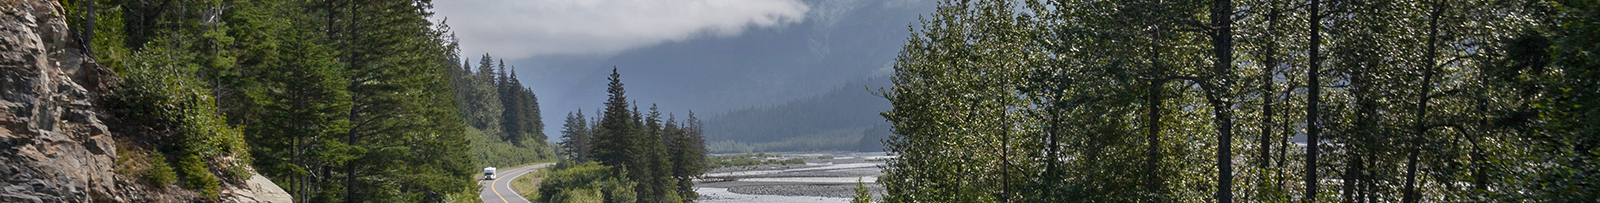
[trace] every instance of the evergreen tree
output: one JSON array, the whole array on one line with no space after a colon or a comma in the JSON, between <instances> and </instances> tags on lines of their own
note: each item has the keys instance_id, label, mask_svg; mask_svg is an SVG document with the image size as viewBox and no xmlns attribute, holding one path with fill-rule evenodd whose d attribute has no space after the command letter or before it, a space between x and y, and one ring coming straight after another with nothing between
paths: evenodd
<instances>
[{"instance_id":1,"label":"evergreen tree","mask_svg":"<svg viewBox=\"0 0 1600 203\"><path fill-rule=\"evenodd\" d=\"M586 162L590 160L589 152L593 150L589 147L591 141L589 125L587 123L587 119L584 117L581 108L575 114L569 112L563 127L562 136L563 141L561 142L563 154L562 156L570 160L578 162Z\"/></svg>"},{"instance_id":2,"label":"evergreen tree","mask_svg":"<svg viewBox=\"0 0 1600 203\"><path fill-rule=\"evenodd\" d=\"M632 160L637 160L640 153L636 149L636 140L632 138L639 133L639 128L634 122L633 114L629 110L629 106L623 85L620 80L620 75L615 68L609 78L608 89L609 96L597 125L594 129L593 140L593 158L604 165L613 166L613 175L621 176L622 170L637 167Z\"/></svg>"},{"instance_id":3,"label":"evergreen tree","mask_svg":"<svg viewBox=\"0 0 1600 203\"><path fill-rule=\"evenodd\" d=\"M632 138L637 140L639 151L644 153L637 162L637 168L632 179L642 182L636 189L643 202L677 202L681 201L676 189L678 179L673 178L672 173L674 163L670 161L667 153L672 153L667 148L662 135L663 131L660 112L653 103L649 113L643 115L641 126L644 130Z\"/></svg>"},{"instance_id":4,"label":"evergreen tree","mask_svg":"<svg viewBox=\"0 0 1600 203\"><path fill-rule=\"evenodd\" d=\"M505 125L508 132L516 132L513 134L509 135L511 143L523 143L527 141L542 143L547 137L542 131L544 126L537 96L527 87L523 85L517 77L516 72L512 69L506 81L506 93L501 94L509 98L506 102L507 114ZM534 146L523 146L526 147L536 147Z\"/></svg>"},{"instance_id":5,"label":"evergreen tree","mask_svg":"<svg viewBox=\"0 0 1600 203\"><path fill-rule=\"evenodd\" d=\"M341 144L327 147L351 158L327 175L336 179L332 185L343 187L343 193L322 193L347 202L440 201L445 197L439 195L469 189L473 184L470 177L475 174L467 155L468 139L464 136L451 99L448 74L450 49L444 45L442 29L437 29L428 21L431 5L428 1L369 1L357 2L329 1L317 10L326 16L325 22L310 25L322 25L347 70L346 76L352 105L347 117L352 125L337 139Z\"/></svg>"},{"instance_id":6,"label":"evergreen tree","mask_svg":"<svg viewBox=\"0 0 1600 203\"><path fill-rule=\"evenodd\" d=\"M480 57L477 69L467 76L467 97L465 101L467 109L462 111L469 125L484 132L485 136L489 136L495 140L507 140L506 131L502 121L505 116L505 109L500 92L500 85L496 82L500 78L492 56L485 54Z\"/></svg>"},{"instance_id":7,"label":"evergreen tree","mask_svg":"<svg viewBox=\"0 0 1600 203\"><path fill-rule=\"evenodd\" d=\"M688 188L692 188L692 181L684 181L689 175L675 175L678 170L676 160L689 158L675 158L668 154L679 152L668 149L667 129L661 121L659 109L653 106L650 113L646 114L638 110L636 105L631 105L625 94L619 73L613 68L608 91L611 95L606 103L606 107L597 125L591 128L592 137L586 150L581 150L579 157L587 157L598 161L604 165L612 167L611 175L639 183L632 188L639 202L680 202L691 198L692 191L681 193L682 184L688 184ZM579 135L578 131L570 130L582 125L580 116L569 117L568 130L563 132L571 137ZM583 138L567 138L564 144L582 149ZM681 170L685 173L695 170ZM692 156L697 153L687 153Z\"/></svg>"},{"instance_id":8,"label":"evergreen tree","mask_svg":"<svg viewBox=\"0 0 1600 203\"><path fill-rule=\"evenodd\" d=\"M675 117L670 114L664 126L663 135L666 141L666 145L669 161L672 165L671 172L671 177L676 180L676 192L684 201L693 201L699 197L693 190L693 178L697 177L705 171L705 153L703 149L698 149L696 143L702 143L695 140L694 136L690 135L690 127L678 124Z\"/></svg>"},{"instance_id":9,"label":"evergreen tree","mask_svg":"<svg viewBox=\"0 0 1600 203\"><path fill-rule=\"evenodd\" d=\"M254 4L238 5L238 11L231 16L232 24L257 28L246 32L234 32L238 37L247 40L241 44L246 51L241 53L239 68L242 76L254 76L239 78L237 86L249 103L242 104L232 112L237 122L248 124L244 129L255 159L254 165L261 174L274 180L294 197L312 197L328 186L317 184L323 181L312 172L327 170L334 163L345 161L343 157L323 146L338 145L334 142L350 125L344 114L349 111L350 102L343 69L335 62L333 51L317 42L317 38L301 28L289 27L287 21L310 20L308 16L281 14L294 8L285 2L262 2Z\"/></svg>"}]
</instances>

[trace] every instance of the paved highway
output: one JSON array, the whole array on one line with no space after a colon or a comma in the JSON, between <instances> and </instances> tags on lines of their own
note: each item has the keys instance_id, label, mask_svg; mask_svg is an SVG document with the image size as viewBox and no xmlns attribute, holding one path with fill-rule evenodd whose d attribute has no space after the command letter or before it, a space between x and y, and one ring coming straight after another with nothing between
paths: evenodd
<instances>
[{"instance_id":1,"label":"paved highway","mask_svg":"<svg viewBox=\"0 0 1600 203\"><path fill-rule=\"evenodd\" d=\"M504 169L497 171L499 178L492 180L479 180L480 184L485 186L480 193L480 198L486 203L531 203L531 201L527 200L511 189L509 185L511 181L518 177L531 171L551 165L548 163L544 164L539 164L510 169Z\"/></svg>"}]
</instances>

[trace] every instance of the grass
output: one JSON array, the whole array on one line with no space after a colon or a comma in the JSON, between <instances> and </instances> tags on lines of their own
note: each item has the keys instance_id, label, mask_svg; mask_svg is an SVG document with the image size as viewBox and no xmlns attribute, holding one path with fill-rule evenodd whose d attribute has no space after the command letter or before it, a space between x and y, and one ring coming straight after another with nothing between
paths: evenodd
<instances>
[{"instance_id":1,"label":"grass","mask_svg":"<svg viewBox=\"0 0 1600 203\"><path fill-rule=\"evenodd\" d=\"M524 174L515 178L509 183L510 187L520 195L525 198L531 200L536 200L539 196L538 192L540 179L541 181L543 174L548 168L542 168ZM549 163L554 163L552 162L547 161L541 162L530 163L503 168L506 169L511 169L534 165Z\"/></svg>"},{"instance_id":2,"label":"grass","mask_svg":"<svg viewBox=\"0 0 1600 203\"><path fill-rule=\"evenodd\" d=\"M543 174L547 169L539 169L511 180L510 185L514 191L515 191L521 196L530 200L535 200L539 199L539 183L542 179Z\"/></svg>"}]
</instances>

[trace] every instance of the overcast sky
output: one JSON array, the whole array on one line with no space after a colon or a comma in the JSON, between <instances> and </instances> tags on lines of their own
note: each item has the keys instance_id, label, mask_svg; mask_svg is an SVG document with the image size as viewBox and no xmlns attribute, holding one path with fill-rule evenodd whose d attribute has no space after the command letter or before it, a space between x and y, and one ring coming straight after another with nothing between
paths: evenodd
<instances>
[{"instance_id":1,"label":"overcast sky","mask_svg":"<svg viewBox=\"0 0 1600 203\"><path fill-rule=\"evenodd\" d=\"M691 109L704 119L735 109L774 105L823 93L848 83L888 75L893 59L917 18L933 11L932 2L915 0L435 0L435 20L445 20L461 43L461 54L474 65L485 52L513 67L520 80L538 95L548 136L557 137L566 113L581 108L591 115L605 99L605 79L613 66L620 70L629 98L648 108L651 103L659 104L664 112L676 113L681 118Z\"/></svg>"},{"instance_id":2,"label":"overcast sky","mask_svg":"<svg viewBox=\"0 0 1600 203\"><path fill-rule=\"evenodd\" d=\"M460 40L465 53L490 53L508 59L520 59L538 55L561 54L612 54L620 51L672 41L679 41L699 36L737 36L747 28L774 27L803 21L810 6L796 0L444 0L434 2L438 14L445 16Z\"/></svg>"}]
</instances>

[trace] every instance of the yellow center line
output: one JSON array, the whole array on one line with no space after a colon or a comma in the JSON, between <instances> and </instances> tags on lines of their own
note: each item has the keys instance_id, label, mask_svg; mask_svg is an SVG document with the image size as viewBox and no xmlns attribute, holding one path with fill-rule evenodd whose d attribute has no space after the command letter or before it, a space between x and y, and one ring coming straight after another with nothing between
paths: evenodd
<instances>
[{"instance_id":1,"label":"yellow center line","mask_svg":"<svg viewBox=\"0 0 1600 203\"><path fill-rule=\"evenodd\" d=\"M498 182L501 178L495 178L493 182L491 182L491 186L490 184L491 189L496 195L498 197L503 201L501 202L510 203L498 192L498 188L495 188Z\"/></svg>"}]
</instances>

